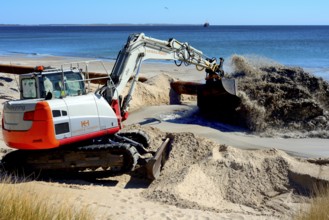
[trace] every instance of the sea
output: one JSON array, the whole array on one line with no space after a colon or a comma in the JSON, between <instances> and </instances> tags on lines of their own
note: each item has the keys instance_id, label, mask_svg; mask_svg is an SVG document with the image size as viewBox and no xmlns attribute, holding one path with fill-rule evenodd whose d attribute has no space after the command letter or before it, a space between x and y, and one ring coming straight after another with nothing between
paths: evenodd
<instances>
[{"instance_id":1,"label":"sea","mask_svg":"<svg viewBox=\"0 0 329 220\"><path fill-rule=\"evenodd\" d=\"M174 38L182 42L187 42L192 46L200 50L208 57L223 57L226 61L236 54L260 60L268 60L288 66L299 66L329 81L329 26L221 26L211 25L207 27L200 25L124 25L120 26L112 25L89 25L85 26L81 25L46 25L28 26L20 25L8 26L4 25L0 27L0 55L5 55L24 54L27 56L56 56L79 57L96 59L114 60L130 34L143 32L148 36L163 40Z\"/></svg>"}]
</instances>

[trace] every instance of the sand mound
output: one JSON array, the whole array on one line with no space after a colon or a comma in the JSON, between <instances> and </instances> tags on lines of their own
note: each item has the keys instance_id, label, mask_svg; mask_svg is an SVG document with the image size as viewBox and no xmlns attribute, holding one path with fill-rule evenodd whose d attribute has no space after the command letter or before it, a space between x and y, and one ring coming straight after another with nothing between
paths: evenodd
<instances>
[{"instance_id":1,"label":"sand mound","mask_svg":"<svg viewBox=\"0 0 329 220\"><path fill-rule=\"evenodd\" d=\"M242 119L247 127L254 131L265 131L270 132L274 130L279 130L286 133L290 131L300 131L305 133L309 136L324 137L329 138L329 83L310 74L299 68L286 67L269 63L255 65L245 57L235 55L232 58L232 65L234 69L232 76L238 80L239 94L242 100L242 104L239 110Z\"/></svg>"},{"instance_id":2,"label":"sand mound","mask_svg":"<svg viewBox=\"0 0 329 220\"><path fill-rule=\"evenodd\" d=\"M2 115L3 103L10 100L14 100L18 98L19 98L19 92L17 84L17 80L15 76L15 75L12 74L0 73L0 118L2 118ZM1 141L1 136L0 139ZM1 127L0 129L1 131Z\"/></svg>"},{"instance_id":3,"label":"sand mound","mask_svg":"<svg viewBox=\"0 0 329 220\"><path fill-rule=\"evenodd\" d=\"M12 100L16 99L19 95L18 87L17 84L17 80L19 80L15 78L15 75L10 74L0 73L0 99L1 103L8 100Z\"/></svg>"},{"instance_id":4,"label":"sand mound","mask_svg":"<svg viewBox=\"0 0 329 220\"><path fill-rule=\"evenodd\" d=\"M179 98L178 94L176 94L171 90L170 83L175 79L167 74L161 73L161 74L151 77L144 82L137 82L136 84L135 91L133 95L133 98L130 104L130 110L133 111L143 106L151 106L165 104L171 104L178 103ZM130 87L130 82L126 88L125 95Z\"/></svg>"},{"instance_id":5,"label":"sand mound","mask_svg":"<svg viewBox=\"0 0 329 220\"><path fill-rule=\"evenodd\" d=\"M197 137L191 133L168 134L173 140L169 158L162 171L160 178L154 182L143 194L147 198L159 202L174 205L179 207L220 212L233 212L244 214L258 214L268 216L290 215L299 208L296 204L305 201L314 183L328 182L329 169L297 159L292 158L285 153L274 149L268 150L259 150L247 151L221 145L206 139ZM154 135L164 135L153 128L142 128Z\"/></svg>"}]
</instances>

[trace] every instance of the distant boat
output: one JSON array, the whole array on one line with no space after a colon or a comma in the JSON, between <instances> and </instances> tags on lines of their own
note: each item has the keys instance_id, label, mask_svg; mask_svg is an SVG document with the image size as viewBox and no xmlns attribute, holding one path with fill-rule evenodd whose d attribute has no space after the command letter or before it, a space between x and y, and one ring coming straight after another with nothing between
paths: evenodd
<instances>
[{"instance_id":1,"label":"distant boat","mask_svg":"<svg viewBox=\"0 0 329 220\"><path fill-rule=\"evenodd\" d=\"M205 27L209 27L210 23L209 25L209 22L205 22L203 26Z\"/></svg>"}]
</instances>

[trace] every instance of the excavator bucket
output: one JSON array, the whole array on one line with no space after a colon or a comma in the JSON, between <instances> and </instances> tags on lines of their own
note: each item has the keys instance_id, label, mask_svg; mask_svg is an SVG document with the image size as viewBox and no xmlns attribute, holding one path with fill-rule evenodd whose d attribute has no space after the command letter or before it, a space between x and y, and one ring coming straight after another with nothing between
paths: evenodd
<instances>
[{"instance_id":1,"label":"excavator bucket","mask_svg":"<svg viewBox=\"0 0 329 220\"><path fill-rule=\"evenodd\" d=\"M231 120L234 120L236 112L235 109L240 105L240 99L237 95L237 85L235 79L222 79L214 81L208 81L204 84L195 82L191 82L177 81L171 83L171 87L176 93L180 94L197 95L197 104L201 113L212 118L215 118L225 122L231 122Z\"/></svg>"},{"instance_id":2,"label":"excavator bucket","mask_svg":"<svg viewBox=\"0 0 329 220\"><path fill-rule=\"evenodd\" d=\"M166 162L168 153L168 147L170 144L170 138L166 138L158 149L154 156L147 162L146 166L147 178L151 180L154 180L158 178L160 174L161 169L165 162Z\"/></svg>"}]
</instances>

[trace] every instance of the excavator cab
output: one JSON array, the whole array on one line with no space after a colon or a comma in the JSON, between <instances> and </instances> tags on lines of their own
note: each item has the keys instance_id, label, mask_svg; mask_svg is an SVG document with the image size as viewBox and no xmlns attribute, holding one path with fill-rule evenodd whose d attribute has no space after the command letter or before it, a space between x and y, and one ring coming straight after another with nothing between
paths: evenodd
<instances>
[{"instance_id":1,"label":"excavator cab","mask_svg":"<svg viewBox=\"0 0 329 220\"><path fill-rule=\"evenodd\" d=\"M20 99L32 99L45 98L46 100L53 99L62 98L68 96L75 96L82 95L86 94L85 84L82 75L79 70L73 69L64 70L58 69L51 69L37 68L37 72L34 72L20 75L19 79L20 87Z\"/></svg>"}]
</instances>

